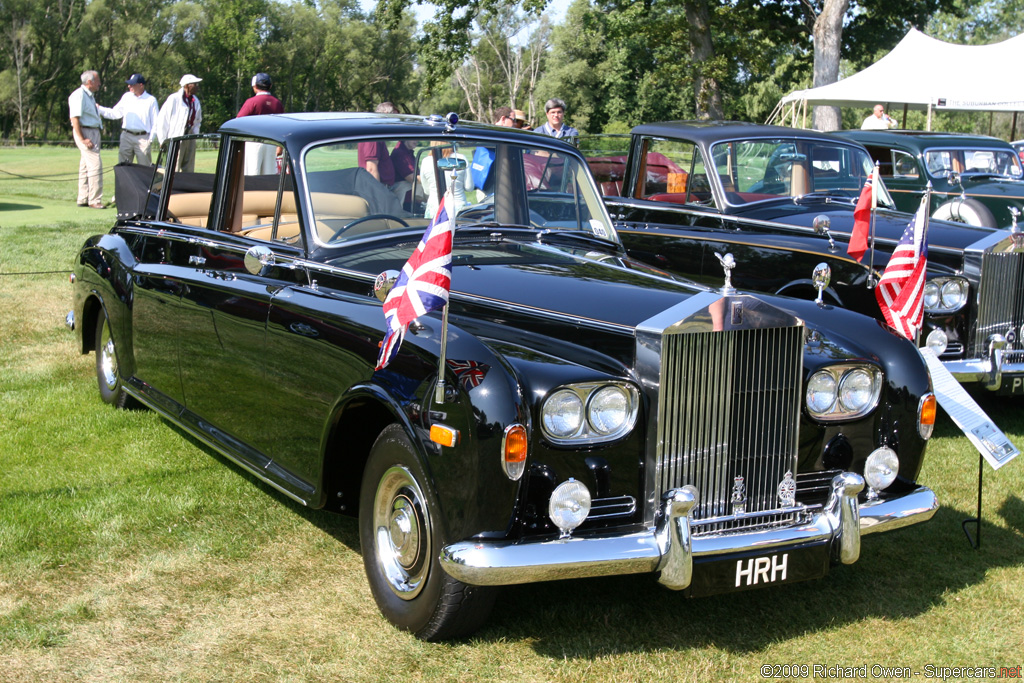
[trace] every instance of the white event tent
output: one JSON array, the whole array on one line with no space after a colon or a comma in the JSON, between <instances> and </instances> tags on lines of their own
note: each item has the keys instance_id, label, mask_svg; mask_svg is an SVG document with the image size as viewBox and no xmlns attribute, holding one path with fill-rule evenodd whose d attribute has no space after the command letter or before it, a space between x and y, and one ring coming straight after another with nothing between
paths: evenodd
<instances>
[{"instance_id":1,"label":"white event tent","mask_svg":"<svg viewBox=\"0 0 1024 683\"><path fill-rule=\"evenodd\" d=\"M806 118L808 105L854 106L869 109L877 102L888 106L928 110L929 130L932 110L1024 111L1024 79L1020 78L1016 68L1024 61L1024 34L995 44L977 46L952 44L928 36L912 28L895 48L874 64L844 79L824 86L791 92L780 101L771 119L791 119L795 125L798 115Z\"/></svg>"}]
</instances>

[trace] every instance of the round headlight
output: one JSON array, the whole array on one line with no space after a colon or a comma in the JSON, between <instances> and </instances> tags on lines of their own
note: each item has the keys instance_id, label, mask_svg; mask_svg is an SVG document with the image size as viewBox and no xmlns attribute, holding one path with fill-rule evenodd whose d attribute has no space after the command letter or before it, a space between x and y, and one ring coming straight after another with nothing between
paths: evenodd
<instances>
[{"instance_id":1,"label":"round headlight","mask_svg":"<svg viewBox=\"0 0 1024 683\"><path fill-rule=\"evenodd\" d=\"M923 298L923 306L927 309L934 309L938 307L940 299L940 290L938 285L931 281L927 281L924 287Z\"/></svg>"},{"instance_id":2,"label":"round headlight","mask_svg":"<svg viewBox=\"0 0 1024 683\"><path fill-rule=\"evenodd\" d=\"M591 497L588 489L584 484L571 478L558 486L552 494L549 504L549 516L552 521L560 530L563 537L565 537L585 520L591 508Z\"/></svg>"},{"instance_id":3,"label":"round headlight","mask_svg":"<svg viewBox=\"0 0 1024 683\"><path fill-rule=\"evenodd\" d=\"M872 452L868 457L865 464L864 477L868 485L875 490L883 490L889 486L895 481L899 467L898 457L894 451L887 447L881 447Z\"/></svg>"},{"instance_id":4,"label":"round headlight","mask_svg":"<svg viewBox=\"0 0 1024 683\"><path fill-rule=\"evenodd\" d=\"M950 310L959 310L966 302L967 292L964 281L959 280L948 280L942 285L941 292L941 304L943 309Z\"/></svg>"},{"instance_id":5,"label":"round headlight","mask_svg":"<svg viewBox=\"0 0 1024 683\"><path fill-rule=\"evenodd\" d=\"M602 435L612 434L622 429L630 418L631 410L631 403L629 394L622 388L618 386L605 386L591 396L588 407L588 419L593 430Z\"/></svg>"},{"instance_id":6,"label":"round headlight","mask_svg":"<svg viewBox=\"0 0 1024 683\"><path fill-rule=\"evenodd\" d=\"M822 414L831 408L837 397L835 379L830 372L821 371L814 373L808 382L806 394L807 409L813 414Z\"/></svg>"},{"instance_id":7,"label":"round headlight","mask_svg":"<svg viewBox=\"0 0 1024 683\"><path fill-rule=\"evenodd\" d=\"M839 385L839 400L844 410L851 412L858 412L868 405L873 400L874 390L874 380L872 374L863 369L855 369L846 373L842 378Z\"/></svg>"},{"instance_id":8,"label":"round headlight","mask_svg":"<svg viewBox=\"0 0 1024 683\"><path fill-rule=\"evenodd\" d=\"M545 402L542 411L542 419L544 428L548 434L558 438L566 438L578 433L583 423L583 402L579 395L569 390L560 390L551 395Z\"/></svg>"},{"instance_id":9,"label":"round headlight","mask_svg":"<svg viewBox=\"0 0 1024 683\"><path fill-rule=\"evenodd\" d=\"M934 329L926 336L926 346L931 349L938 356L945 352L948 346L948 338L945 332L940 329Z\"/></svg>"}]
</instances>

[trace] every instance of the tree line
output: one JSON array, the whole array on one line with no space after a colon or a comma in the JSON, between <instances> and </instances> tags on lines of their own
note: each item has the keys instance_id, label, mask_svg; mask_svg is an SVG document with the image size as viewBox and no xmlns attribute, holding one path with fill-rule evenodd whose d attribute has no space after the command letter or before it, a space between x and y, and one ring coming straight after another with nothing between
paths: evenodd
<instances>
[{"instance_id":1,"label":"tree line","mask_svg":"<svg viewBox=\"0 0 1024 683\"><path fill-rule=\"evenodd\" d=\"M96 101L111 107L120 97L132 72L145 75L149 91L163 101L186 72L200 76L205 131L234 116L251 91L250 79L258 70L271 74L286 111L371 111L379 101L392 101L404 112L422 114L456 111L468 118L487 121L496 107L507 106L525 110L535 126L544 122L543 101L556 96L568 102L568 121L583 132L623 132L636 123L666 119L717 118L764 121L782 95L864 67L893 47L911 26L953 42L990 43L1016 34L1024 22L1024 0L689 0L573 0L564 19L554 24L545 13L547 0L438 0L433 18L418 26L408 9L419 0L381 0L374 13L363 12L356 0L0 0L0 134L4 139L61 140L69 137L67 98L86 69L98 70L103 84ZM984 127L987 116L945 114L947 129ZM837 112L847 127L857 124L864 112Z\"/></svg>"}]
</instances>

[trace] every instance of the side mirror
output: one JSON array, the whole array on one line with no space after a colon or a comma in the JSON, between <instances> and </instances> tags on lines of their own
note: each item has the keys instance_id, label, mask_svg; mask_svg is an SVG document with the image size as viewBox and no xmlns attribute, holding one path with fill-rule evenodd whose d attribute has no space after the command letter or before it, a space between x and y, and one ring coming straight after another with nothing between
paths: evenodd
<instances>
[{"instance_id":1,"label":"side mirror","mask_svg":"<svg viewBox=\"0 0 1024 683\"><path fill-rule=\"evenodd\" d=\"M266 274L276 263L273 252L266 245L256 245L247 250L244 257L244 264L246 269L250 274L261 276Z\"/></svg>"},{"instance_id":2,"label":"side mirror","mask_svg":"<svg viewBox=\"0 0 1024 683\"><path fill-rule=\"evenodd\" d=\"M951 185L961 185L961 178L960 174L954 171L949 173L947 177L947 182Z\"/></svg>"},{"instance_id":3,"label":"side mirror","mask_svg":"<svg viewBox=\"0 0 1024 683\"><path fill-rule=\"evenodd\" d=\"M815 234L820 235L825 235L828 239L830 243L830 251L835 252L837 248L835 243L830 233L830 218L826 215L822 214L814 217L812 224Z\"/></svg>"},{"instance_id":4,"label":"side mirror","mask_svg":"<svg viewBox=\"0 0 1024 683\"><path fill-rule=\"evenodd\" d=\"M375 280L373 290L376 297L383 303L396 283L400 273L394 270L386 270L378 275Z\"/></svg>"},{"instance_id":5,"label":"side mirror","mask_svg":"<svg viewBox=\"0 0 1024 683\"><path fill-rule=\"evenodd\" d=\"M819 263L814 269L812 275L812 283L819 292L815 301L819 306L824 306L823 297L823 290L829 286L831 279L831 270L829 265L825 263Z\"/></svg>"}]
</instances>

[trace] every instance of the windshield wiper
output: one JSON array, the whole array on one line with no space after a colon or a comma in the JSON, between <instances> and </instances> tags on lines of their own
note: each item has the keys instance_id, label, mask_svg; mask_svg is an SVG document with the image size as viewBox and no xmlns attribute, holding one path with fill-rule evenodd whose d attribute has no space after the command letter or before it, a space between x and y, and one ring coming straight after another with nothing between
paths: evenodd
<instances>
[{"instance_id":1,"label":"windshield wiper","mask_svg":"<svg viewBox=\"0 0 1024 683\"><path fill-rule=\"evenodd\" d=\"M827 204L837 200L841 200L845 203L856 204L856 196L850 196L850 190L821 190L800 195L793 198L794 203L798 204L805 201L811 201L824 200Z\"/></svg>"}]
</instances>

